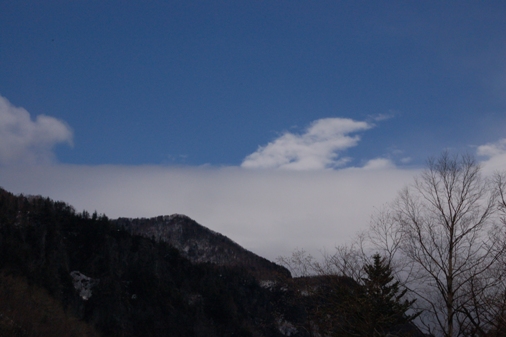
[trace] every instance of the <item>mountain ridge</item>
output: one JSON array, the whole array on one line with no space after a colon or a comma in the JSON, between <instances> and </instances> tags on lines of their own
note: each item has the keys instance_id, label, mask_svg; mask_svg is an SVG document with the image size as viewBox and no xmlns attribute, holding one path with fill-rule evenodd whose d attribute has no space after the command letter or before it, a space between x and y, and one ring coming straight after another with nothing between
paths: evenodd
<instances>
[{"instance_id":1,"label":"mountain ridge","mask_svg":"<svg viewBox=\"0 0 506 337\"><path fill-rule=\"evenodd\" d=\"M286 268L276 264L246 249L223 234L214 231L198 223L186 215L177 214L158 216L150 218L119 218L111 221L118 226L133 235L137 235L168 243L179 251L181 255L196 263L211 263L222 266L245 267L259 280L271 280L279 278L290 278L291 274Z\"/></svg>"}]
</instances>

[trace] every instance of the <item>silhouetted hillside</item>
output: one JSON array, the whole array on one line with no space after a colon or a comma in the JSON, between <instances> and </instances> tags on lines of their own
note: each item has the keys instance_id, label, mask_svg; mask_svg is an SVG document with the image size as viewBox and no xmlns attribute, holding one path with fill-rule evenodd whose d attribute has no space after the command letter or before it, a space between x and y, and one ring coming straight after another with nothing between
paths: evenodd
<instances>
[{"instance_id":1,"label":"silhouetted hillside","mask_svg":"<svg viewBox=\"0 0 506 337\"><path fill-rule=\"evenodd\" d=\"M279 326L280 318L271 298L271 291L260 286L258 281L241 267L229 267L206 263L193 264L168 243L130 234L103 216L91 215L86 212L76 213L72 207L62 202L55 202L47 198L17 196L0 189L0 271L7 277L12 277L34 285L61 306L71 319L78 319L106 336L282 336ZM11 308L0 307L0 330L25 331L27 336L44 336L28 332L26 320L18 319ZM9 285L0 279L0 293L9 291ZM88 335L83 332L74 336Z\"/></svg>"}]
</instances>

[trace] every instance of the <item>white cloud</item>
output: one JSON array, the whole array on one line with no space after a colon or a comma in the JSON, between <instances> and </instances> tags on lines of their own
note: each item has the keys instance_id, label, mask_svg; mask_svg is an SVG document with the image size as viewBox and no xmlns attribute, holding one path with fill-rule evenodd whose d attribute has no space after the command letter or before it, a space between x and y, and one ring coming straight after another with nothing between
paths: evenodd
<instances>
[{"instance_id":1,"label":"white cloud","mask_svg":"<svg viewBox=\"0 0 506 337\"><path fill-rule=\"evenodd\" d=\"M504 171L506 168L506 138L493 143L488 143L477 147L477 155L479 156L488 157L482 163L483 168L486 173L491 173L497 171Z\"/></svg>"},{"instance_id":2,"label":"white cloud","mask_svg":"<svg viewBox=\"0 0 506 337\"><path fill-rule=\"evenodd\" d=\"M391 169L395 168L395 165L391 160L383 158L377 158L375 159L369 160L363 167L363 169L368 170L387 169Z\"/></svg>"},{"instance_id":3,"label":"white cloud","mask_svg":"<svg viewBox=\"0 0 506 337\"><path fill-rule=\"evenodd\" d=\"M506 153L506 139L502 139L494 143L488 143L484 145L479 146L477 149L477 154L481 156L493 157L494 156L500 155Z\"/></svg>"},{"instance_id":4,"label":"white cloud","mask_svg":"<svg viewBox=\"0 0 506 337\"><path fill-rule=\"evenodd\" d=\"M314 121L304 133L300 135L287 132L280 137L246 157L241 165L243 168L264 169L314 170L319 170L338 167L343 165L350 159L344 158L340 158L338 153L356 145L360 139L359 135L350 136L350 134L369 129L373 126L366 122L358 121L342 118L328 118Z\"/></svg>"},{"instance_id":5,"label":"white cloud","mask_svg":"<svg viewBox=\"0 0 506 337\"><path fill-rule=\"evenodd\" d=\"M31 119L30 114L25 109L13 106L6 98L0 96L0 165L21 164L48 163L52 161L54 157L52 150L57 143L63 143L72 144L72 131L65 123L55 118L43 115L36 116L35 121Z\"/></svg>"}]
</instances>

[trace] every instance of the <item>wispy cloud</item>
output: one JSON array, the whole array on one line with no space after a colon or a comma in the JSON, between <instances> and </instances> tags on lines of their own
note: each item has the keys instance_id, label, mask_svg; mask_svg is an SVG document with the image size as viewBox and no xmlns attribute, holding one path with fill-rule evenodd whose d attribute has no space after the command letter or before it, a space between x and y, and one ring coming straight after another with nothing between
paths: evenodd
<instances>
[{"instance_id":1,"label":"wispy cloud","mask_svg":"<svg viewBox=\"0 0 506 337\"><path fill-rule=\"evenodd\" d=\"M0 165L25 164L46 163L51 161L55 158L52 150L57 143L66 143L71 145L73 136L72 130L63 122L53 117L42 115L37 116L35 120L32 119L28 111L22 108L13 106L6 98L0 96Z\"/></svg>"},{"instance_id":2,"label":"wispy cloud","mask_svg":"<svg viewBox=\"0 0 506 337\"><path fill-rule=\"evenodd\" d=\"M339 167L345 164L349 159L343 158L338 153L356 145L360 139L359 135L351 135L357 132L369 129L374 126L366 122L343 118L327 118L318 120L311 124L303 134L297 134L286 132L281 136L265 146L261 147L255 152L246 157L240 166L244 168L261 169L317 170Z\"/></svg>"},{"instance_id":3,"label":"wispy cloud","mask_svg":"<svg viewBox=\"0 0 506 337\"><path fill-rule=\"evenodd\" d=\"M383 113L372 115L369 116L370 119L376 122L379 122L391 119L395 117L401 113L392 110L387 113Z\"/></svg>"},{"instance_id":4,"label":"wispy cloud","mask_svg":"<svg viewBox=\"0 0 506 337\"><path fill-rule=\"evenodd\" d=\"M363 169L368 170L376 170L387 169L391 169L395 168L395 165L391 160L383 158L378 158L370 160L363 166Z\"/></svg>"}]
</instances>

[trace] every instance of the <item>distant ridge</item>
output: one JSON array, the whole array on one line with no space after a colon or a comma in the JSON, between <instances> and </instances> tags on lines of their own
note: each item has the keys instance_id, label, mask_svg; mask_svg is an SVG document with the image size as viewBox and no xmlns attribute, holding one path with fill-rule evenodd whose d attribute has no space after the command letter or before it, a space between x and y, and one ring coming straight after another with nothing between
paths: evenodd
<instances>
[{"instance_id":1,"label":"distant ridge","mask_svg":"<svg viewBox=\"0 0 506 337\"><path fill-rule=\"evenodd\" d=\"M168 243L174 247L185 257L195 263L211 263L223 266L243 267L260 280L271 280L281 277L290 277L290 272L285 268L276 264L249 251L222 234L213 231L199 224L188 216L180 214L172 214L174 215L159 216L151 218L121 218L112 221L133 235L137 235Z\"/></svg>"}]
</instances>

